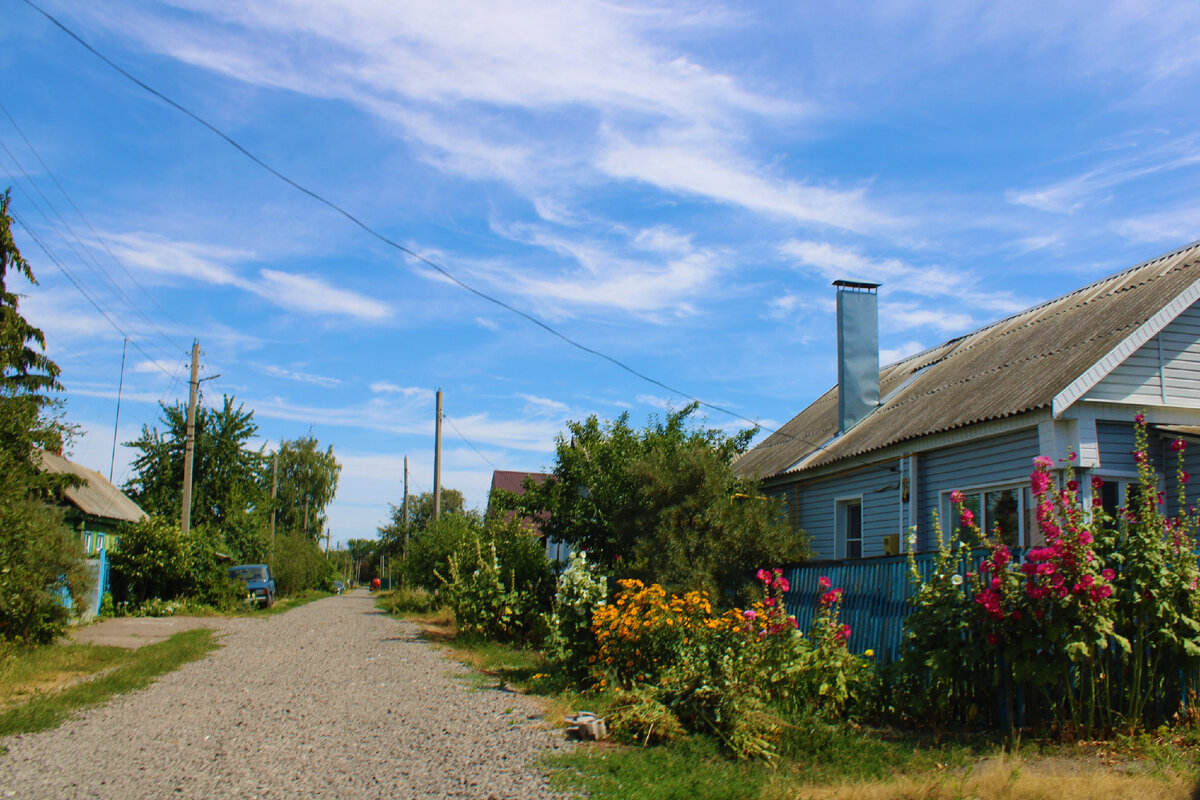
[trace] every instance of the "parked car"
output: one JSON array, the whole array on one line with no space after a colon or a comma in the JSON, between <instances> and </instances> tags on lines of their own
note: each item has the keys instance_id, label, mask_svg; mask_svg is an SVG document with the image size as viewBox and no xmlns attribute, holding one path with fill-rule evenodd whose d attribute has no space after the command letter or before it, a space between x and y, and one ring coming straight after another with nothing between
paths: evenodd
<instances>
[{"instance_id":1,"label":"parked car","mask_svg":"<svg viewBox=\"0 0 1200 800\"><path fill-rule=\"evenodd\" d=\"M265 564L237 565L227 570L230 578L243 584L246 588L246 602L254 604L261 608L270 607L274 603L276 595L276 585L269 566Z\"/></svg>"}]
</instances>

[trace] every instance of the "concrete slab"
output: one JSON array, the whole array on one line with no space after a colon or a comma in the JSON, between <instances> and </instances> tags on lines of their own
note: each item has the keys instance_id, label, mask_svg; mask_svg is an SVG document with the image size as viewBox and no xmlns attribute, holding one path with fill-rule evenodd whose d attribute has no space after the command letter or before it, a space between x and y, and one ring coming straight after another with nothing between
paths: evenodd
<instances>
[{"instance_id":1,"label":"concrete slab","mask_svg":"<svg viewBox=\"0 0 1200 800\"><path fill-rule=\"evenodd\" d=\"M217 629L223 620L218 617L173 616L156 618L144 617L112 618L72 630L67 638L74 643L116 646L133 649L164 640L178 632L198 628Z\"/></svg>"}]
</instances>

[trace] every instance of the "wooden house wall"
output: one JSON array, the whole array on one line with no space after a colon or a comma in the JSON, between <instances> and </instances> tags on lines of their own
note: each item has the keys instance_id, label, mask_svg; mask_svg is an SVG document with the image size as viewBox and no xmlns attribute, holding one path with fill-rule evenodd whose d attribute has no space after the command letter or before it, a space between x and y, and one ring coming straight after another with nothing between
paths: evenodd
<instances>
[{"instance_id":1,"label":"wooden house wall","mask_svg":"<svg viewBox=\"0 0 1200 800\"><path fill-rule=\"evenodd\" d=\"M1192 408L1200 407L1200 305L1192 305L1156 336L1137 350L1087 393L1086 399L1137 404L1148 406L1172 405Z\"/></svg>"}]
</instances>

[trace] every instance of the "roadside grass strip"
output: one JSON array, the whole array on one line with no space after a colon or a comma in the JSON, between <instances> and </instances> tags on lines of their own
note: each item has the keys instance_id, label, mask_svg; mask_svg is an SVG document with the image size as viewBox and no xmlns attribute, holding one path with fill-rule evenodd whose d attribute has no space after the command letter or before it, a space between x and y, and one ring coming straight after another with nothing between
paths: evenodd
<instances>
[{"instance_id":1,"label":"roadside grass strip","mask_svg":"<svg viewBox=\"0 0 1200 800\"><path fill-rule=\"evenodd\" d=\"M313 590L304 590L294 595L278 598L270 608L262 609L246 609L243 613L248 616L269 615L280 614L318 600L335 596L332 592Z\"/></svg>"},{"instance_id":2,"label":"roadside grass strip","mask_svg":"<svg viewBox=\"0 0 1200 800\"><path fill-rule=\"evenodd\" d=\"M118 695L146 687L158 677L203 657L220 646L210 629L195 629L178 633L166 640L137 649L90 645L51 645L15 654L11 662L0 668L0 737L49 729L57 726L77 710L99 705Z\"/></svg>"}]
</instances>

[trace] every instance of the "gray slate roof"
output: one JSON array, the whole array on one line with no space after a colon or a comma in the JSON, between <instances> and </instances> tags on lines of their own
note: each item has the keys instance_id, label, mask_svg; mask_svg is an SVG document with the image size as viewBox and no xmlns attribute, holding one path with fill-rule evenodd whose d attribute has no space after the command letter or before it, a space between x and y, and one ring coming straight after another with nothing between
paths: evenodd
<instances>
[{"instance_id":1,"label":"gray slate roof","mask_svg":"<svg viewBox=\"0 0 1200 800\"><path fill-rule=\"evenodd\" d=\"M41 451L41 467L44 472L74 475L83 479L87 483L78 487L69 487L64 492L66 500L88 516L115 521L138 521L148 516L142 509L99 472L82 466L54 453Z\"/></svg>"},{"instance_id":2,"label":"gray slate roof","mask_svg":"<svg viewBox=\"0 0 1200 800\"><path fill-rule=\"evenodd\" d=\"M1200 278L1200 247L1197 243L1149 261L930 349L881 368L881 406L837 440L837 386L829 390L807 408L737 460L735 467L740 473L771 477L784 472L812 454L803 470L864 455L898 443L984 421L1000 419L1049 406L1055 396Z\"/></svg>"}]
</instances>

